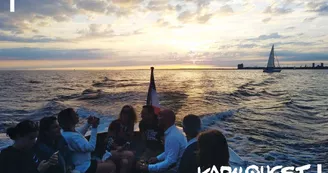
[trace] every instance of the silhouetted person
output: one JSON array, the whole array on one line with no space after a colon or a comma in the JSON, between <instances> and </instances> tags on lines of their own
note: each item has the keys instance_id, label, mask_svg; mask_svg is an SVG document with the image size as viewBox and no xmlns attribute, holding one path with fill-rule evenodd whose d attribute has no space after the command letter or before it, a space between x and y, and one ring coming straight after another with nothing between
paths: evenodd
<instances>
[{"instance_id":1,"label":"silhouetted person","mask_svg":"<svg viewBox=\"0 0 328 173\"><path fill-rule=\"evenodd\" d=\"M32 121L26 120L21 122L14 127L7 129L7 134L13 141L14 139L14 144L1 151L0 158L0 172L3 173L44 173L48 170L50 166L57 164L58 160L58 155L52 155L49 160L45 161L46 160L40 160L35 154L32 149L35 143L36 139L38 135L38 125Z\"/></svg>"},{"instance_id":2,"label":"silhouetted person","mask_svg":"<svg viewBox=\"0 0 328 173\"><path fill-rule=\"evenodd\" d=\"M88 122L81 128L76 130L75 128L79 121L79 117L75 111L71 108L66 108L68 109L63 110L58 114L58 118L59 124L63 130L62 134L65 139L72 154L72 161L74 165L76 170L80 171L82 173L106 173L115 172L116 168L114 163L110 161L103 162L94 160L91 159L91 153L95 150L96 146L97 136L97 128L99 123L99 119L91 116L88 118ZM89 141L84 137L85 133L89 130L90 125L92 125L91 133Z\"/></svg>"},{"instance_id":3,"label":"silhouetted person","mask_svg":"<svg viewBox=\"0 0 328 173\"><path fill-rule=\"evenodd\" d=\"M143 158L147 159L147 160L151 157L158 156L156 155L160 154L163 150L162 138L164 137L164 133L163 129L160 128L158 124L158 115L156 115L154 111L154 107L150 105L144 105L141 112L141 117L142 119L139 124L139 129L144 143L146 148L143 154Z\"/></svg>"},{"instance_id":4,"label":"silhouetted person","mask_svg":"<svg viewBox=\"0 0 328 173\"><path fill-rule=\"evenodd\" d=\"M121 173L122 172L128 172L132 169L132 165L134 165L134 153L126 148L122 147L128 142L132 142L132 138L134 133L134 124L135 124L137 120L137 116L135 111L133 107L129 105L126 105L122 107L122 108L118 119L113 121L109 126L108 129L108 137L106 143L107 141L107 146L106 150L110 152L111 154L112 155L110 159L114 161L119 168Z\"/></svg>"},{"instance_id":5,"label":"silhouetted person","mask_svg":"<svg viewBox=\"0 0 328 173\"><path fill-rule=\"evenodd\" d=\"M126 106L123 106L119 115L119 118L111 123L108 128L108 144L107 149L111 151L117 149L117 147L123 146L126 142L130 142L134 132L134 124L135 124L137 120L137 116L135 111L133 107L129 105L124 105Z\"/></svg>"},{"instance_id":6,"label":"silhouetted person","mask_svg":"<svg viewBox=\"0 0 328 173\"><path fill-rule=\"evenodd\" d=\"M183 129L187 137L188 143L186 148L182 156L180 163L179 169L179 173L193 173L197 172L198 165L197 158L198 145L197 141L197 137L201 129L201 121L199 117L195 115L188 115L184 117L183 122Z\"/></svg>"},{"instance_id":7,"label":"silhouetted person","mask_svg":"<svg viewBox=\"0 0 328 173\"><path fill-rule=\"evenodd\" d=\"M200 134L198 138L199 154L199 161L202 172L208 168L212 168L214 164L218 170L219 172L222 165L223 166L229 166L229 151L227 141L225 137L220 131L216 130L210 130Z\"/></svg>"},{"instance_id":8,"label":"silhouetted person","mask_svg":"<svg viewBox=\"0 0 328 173\"><path fill-rule=\"evenodd\" d=\"M137 165L137 169L138 167L141 171L158 172L177 172L180 160L187 144L186 138L185 137L181 131L175 126L175 114L173 111L169 110L164 110L159 113L158 121L159 119L159 126L165 130L164 135L165 144L164 147L164 152L158 156L154 157L149 160L149 165L146 164L142 165Z\"/></svg>"},{"instance_id":9,"label":"silhouetted person","mask_svg":"<svg viewBox=\"0 0 328 173\"><path fill-rule=\"evenodd\" d=\"M40 128L38 138L36 144L34 148L36 154L38 158L44 160L48 160L55 152L59 151L58 156L58 164L50 167L51 168L46 171L46 173L65 173L70 170L73 170L73 166L71 160L70 152L67 144L64 138L62 137L59 124L58 125L57 118L55 117L45 117L40 120Z\"/></svg>"}]
</instances>

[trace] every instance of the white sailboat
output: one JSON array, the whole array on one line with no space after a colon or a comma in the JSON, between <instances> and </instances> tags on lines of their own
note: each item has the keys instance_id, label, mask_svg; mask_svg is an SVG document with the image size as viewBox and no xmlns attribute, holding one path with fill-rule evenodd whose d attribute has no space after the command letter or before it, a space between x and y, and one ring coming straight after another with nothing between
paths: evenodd
<instances>
[{"instance_id":1,"label":"white sailboat","mask_svg":"<svg viewBox=\"0 0 328 173\"><path fill-rule=\"evenodd\" d=\"M269 59L267 64L267 68L264 69L263 72L271 73L276 72L281 72L281 70L278 62L278 67L280 68L276 68L275 65L275 61L274 50L274 46L273 44L270 54Z\"/></svg>"}]
</instances>

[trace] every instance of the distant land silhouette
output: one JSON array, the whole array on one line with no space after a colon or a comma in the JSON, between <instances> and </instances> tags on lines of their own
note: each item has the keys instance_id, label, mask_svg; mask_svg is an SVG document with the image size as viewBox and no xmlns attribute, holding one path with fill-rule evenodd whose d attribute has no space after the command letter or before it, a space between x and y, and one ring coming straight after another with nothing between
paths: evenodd
<instances>
[{"instance_id":1,"label":"distant land silhouette","mask_svg":"<svg viewBox=\"0 0 328 173\"><path fill-rule=\"evenodd\" d=\"M309 66L309 67L305 65L306 66L302 66L296 67L297 66L291 67L274 67L277 69L328 69L328 66L324 66L324 63L320 63L322 64L316 66L315 63L312 63L312 66ZM256 69L264 69L267 67L244 67L243 62L242 64L238 64L237 69L240 70Z\"/></svg>"}]
</instances>

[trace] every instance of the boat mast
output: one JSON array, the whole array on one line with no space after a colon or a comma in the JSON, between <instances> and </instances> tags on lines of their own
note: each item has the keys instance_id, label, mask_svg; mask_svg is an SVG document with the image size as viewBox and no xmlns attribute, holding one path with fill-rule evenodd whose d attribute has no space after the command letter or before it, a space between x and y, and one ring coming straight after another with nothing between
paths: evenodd
<instances>
[{"instance_id":1,"label":"boat mast","mask_svg":"<svg viewBox=\"0 0 328 173\"><path fill-rule=\"evenodd\" d=\"M278 67L280 67L280 64L278 60L277 55L276 58L275 58L278 64Z\"/></svg>"},{"instance_id":2,"label":"boat mast","mask_svg":"<svg viewBox=\"0 0 328 173\"><path fill-rule=\"evenodd\" d=\"M278 65L278 67L280 67L280 63L279 63L276 53L275 56L275 60L277 61Z\"/></svg>"},{"instance_id":3,"label":"boat mast","mask_svg":"<svg viewBox=\"0 0 328 173\"><path fill-rule=\"evenodd\" d=\"M275 66L275 58L274 45L272 47L272 51L273 63L272 61L273 65L273 69Z\"/></svg>"}]
</instances>

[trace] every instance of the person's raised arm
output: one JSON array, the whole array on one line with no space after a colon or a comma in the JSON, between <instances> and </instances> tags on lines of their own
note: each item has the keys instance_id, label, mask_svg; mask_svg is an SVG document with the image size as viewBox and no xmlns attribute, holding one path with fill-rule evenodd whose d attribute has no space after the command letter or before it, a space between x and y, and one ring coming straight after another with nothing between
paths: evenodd
<instances>
[{"instance_id":1,"label":"person's raised arm","mask_svg":"<svg viewBox=\"0 0 328 173\"><path fill-rule=\"evenodd\" d=\"M87 123L85 124L81 127L76 128L76 132L77 131L83 135L87 134L86 133L89 129L89 128L91 125L94 118L95 117L89 116L88 119Z\"/></svg>"},{"instance_id":2,"label":"person's raised arm","mask_svg":"<svg viewBox=\"0 0 328 173\"><path fill-rule=\"evenodd\" d=\"M90 152L94 151L96 147L97 137L97 129L99 122L93 122L92 128L91 131L91 135L89 141L86 140L83 136L79 135L74 135L71 142L69 142L72 149L76 151L85 152Z\"/></svg>"}]
</instances>

